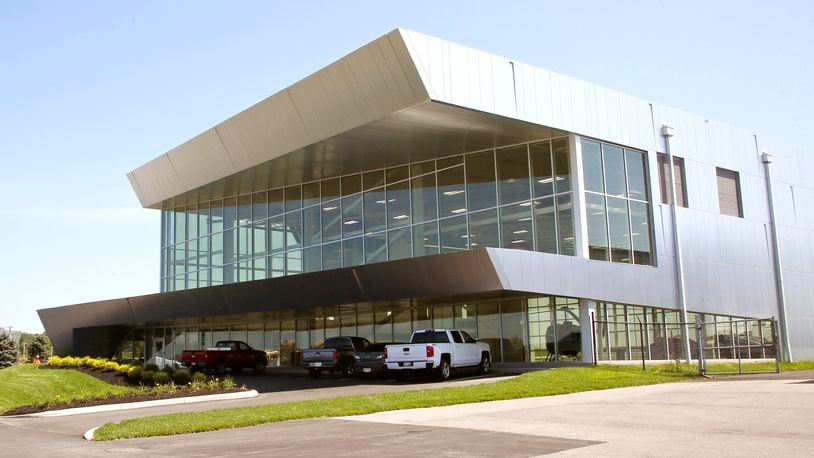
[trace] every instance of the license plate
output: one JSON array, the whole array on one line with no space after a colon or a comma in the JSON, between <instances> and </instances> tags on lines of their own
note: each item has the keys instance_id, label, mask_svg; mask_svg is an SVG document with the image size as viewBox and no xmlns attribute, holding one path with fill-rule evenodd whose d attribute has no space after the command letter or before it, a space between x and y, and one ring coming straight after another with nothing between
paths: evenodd
<instances>
[{"instance_id":1,"label":"license plate","mask_svg":"<svg viewBox=\"0 0 814 458\"><path fill-rule=\"evenodd\" d=\"M321 367L322 365L322 363L320 362L312 362L311 364L310 362L310 367Z\"/></svg>"},{"instance_id":2,"label":"license plate","mask_svg":"<svg viewBox=\"0 0 814 458\"><path fill-rule=\"evenodd\" d=\"M406 362L402 364L404 365L402 366L407 367L412 367L413 363L411 362Z\"/></svg>"},{"instance_id":3,"label":"license plate","mask_svg":"<svg viewBox=\"0 0 814 458\"><path fill-rule=\"evenodd\" d=\"M363 372L366 373L368 373L372 371L372 369L370 368L363 368Z\"/></svg>"}]
</instances>

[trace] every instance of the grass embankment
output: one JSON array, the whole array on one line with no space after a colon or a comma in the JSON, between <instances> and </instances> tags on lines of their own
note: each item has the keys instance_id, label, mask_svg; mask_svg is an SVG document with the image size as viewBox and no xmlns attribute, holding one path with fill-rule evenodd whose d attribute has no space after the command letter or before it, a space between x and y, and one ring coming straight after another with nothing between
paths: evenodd
<instances>
[{"instance_id":1,"label":"grass embankment","mask_svg":"<svg viewBox=\"0 0 814 458\"><path fill-rule=\"evenodd\" d=\"M513 379L473 386L409 391L405 392L341 397L336 398L199 412L193 412L133 419L104 425L95 432L94 439L101 440L172 435L235 428L296 419L358 415L393 410L454 405L459 404L542 396L689 380L696 377L694 369L688 366L652 367L643 372L639 367L609 366L563 368L527 373Z\"/></svg>"},{"instance_id":2,"label":"grass embankment","mask_svg":"<svg viewBox=\"0 0 814 458\"><path fill-rule=\"evenodd\" d=\"M134 388L112 385L99 380L93 377L74 370L40 370L34 365L14 366L0 370L0 414L20 406L43 404L55 404L78 400L123 395L132 392Z\"/></svg>"}]
</instances>

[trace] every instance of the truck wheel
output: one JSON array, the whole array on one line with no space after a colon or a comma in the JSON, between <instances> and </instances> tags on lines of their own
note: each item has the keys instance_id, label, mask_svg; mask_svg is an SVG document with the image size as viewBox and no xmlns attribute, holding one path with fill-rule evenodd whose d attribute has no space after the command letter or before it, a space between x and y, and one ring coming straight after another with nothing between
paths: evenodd
<instances>
[{"instance_id":1,"label":"truck wheel","mask_svg":"<svg viewBox=\"0 0 814 458\"><path fill-rule=\"evenodd\" d=\"M437 375L440 381L444 381L449 380L451 373L451 369L450 364L448 358L442 358L440 365L437 370Z\"/></svg>"},{"instance_id":2,"label":"truck wheel","mask_svg":"<svg viewBox=\"0 0 814 458\"><path fill-rule=\"evenodd\" d=\"M254 368L254 372L257 373L262 373L265 371L267 363L261 360L256 362Z\"/></svg>"},{"instance_id":3,"label":"truck wheel","mask_svg":"<svg viewBox=\"0 0 814 458\"><path fill-rule=\"evenodd\" d=\"M316 379L320 378L321 374L321 370L320 369L316 369L313 368L309 369L309 375L312 379Z\"/></svg>"},{"instance_id":4,"label":"truck wheel","mask_svg":"<svg viewBox=\"0 0 814 458\"><path fill-rule=\"evenodd\" d=\"M224 363L223 362L219 362L216 366L215 368L215 372L220 375L225 374L226 370L226 367Z\"/></svg>"},{"instance_id":5,"label":"truck wheel","mask_svg":"<svg viewBox=\"0 0 814 458\"><path fill-rule=\"evenodd\" d=\"M343 366L341 370L341 375L347 377L353 377L355 373L355 365L354 361L350 360L348 360Z\"/></svg>"},{"instance_id":6,"label":"truck wheel","mask_svg":"<svg viewBox=\"0 0 814 458\"><path fill-rule=\"evenodd\" d=\"M481 360L481 361L478 367L480 375L481 374L487 374L490 372L491 368L491 364L490 357L489 353L483 353Z\"/></svg>"}]
</instances>

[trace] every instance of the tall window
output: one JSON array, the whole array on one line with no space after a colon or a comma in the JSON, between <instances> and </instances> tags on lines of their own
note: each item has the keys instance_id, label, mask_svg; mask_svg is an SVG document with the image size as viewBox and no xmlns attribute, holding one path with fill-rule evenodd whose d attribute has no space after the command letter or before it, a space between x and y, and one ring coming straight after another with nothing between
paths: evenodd
<instances>
[{"instance_id":1,"label":"tall window","mask_svg":"<svg viewBox=\"0 0 814 458\"><path fill-rule=\"evenodd\" d=\"M647 164L646 155L642 152L613 145L582 139L583 174L585 182L586 214L588 234L589 255L590 259L649 265L653 264L649 198L647 191Z\"/></svg>"},{"instance_id":2,"label":"tall window","mask_svg":"<svg viewBox=\"0 0 814 458\"><path fill-rule=\"evenodd\" d=\"M675 184L676 194L676 205L686 208L688 207L687 202L686 179L684 163L684 159L679 157L673 156L673 179ZM659 152L658 157L659 179L661 198L661 204L672 204L672 195L668 178L670 174L667 156Z\"/></svg>"},{"instance_id":3,"label":"tall window","mask_svg":"<svg viewBox=\"0 0 814 458\"><path fill-rule=\"evenodd\" d=\"M739 181L739 176L738 172L720 168L716 168L720 212L723 214L738 217L743 217L742 205Z\"/></svg>"}]
</instances>

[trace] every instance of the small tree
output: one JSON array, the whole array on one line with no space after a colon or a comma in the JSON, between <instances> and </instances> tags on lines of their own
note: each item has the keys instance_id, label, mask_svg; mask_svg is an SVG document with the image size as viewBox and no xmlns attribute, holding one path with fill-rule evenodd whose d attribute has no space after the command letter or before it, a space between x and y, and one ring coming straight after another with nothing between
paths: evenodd
<instances>
[{"instance_id":1,"label":"small tree","mask_svg":"<svg viewBox=\"0 0 814 458\"><path fill-rule=\"evenodd\" d=\"M47 356L51 349L51 344L49 339L45 334L41 334L34 337L27 351L29 360L33 360L33 358L38 356L42 358L42 357Z\"/></svg>"},{"instance_id":2,"label":"small tree","mask_svg":"<svg viewBox=\"0 0 814 458\"><path fill-rule=\"evenodd\" d=\"M10 367L18 362L18 354L16 346L14 342L9 335L3 332L0 332L0 368Z\"/></svg>"}]
</instances>

